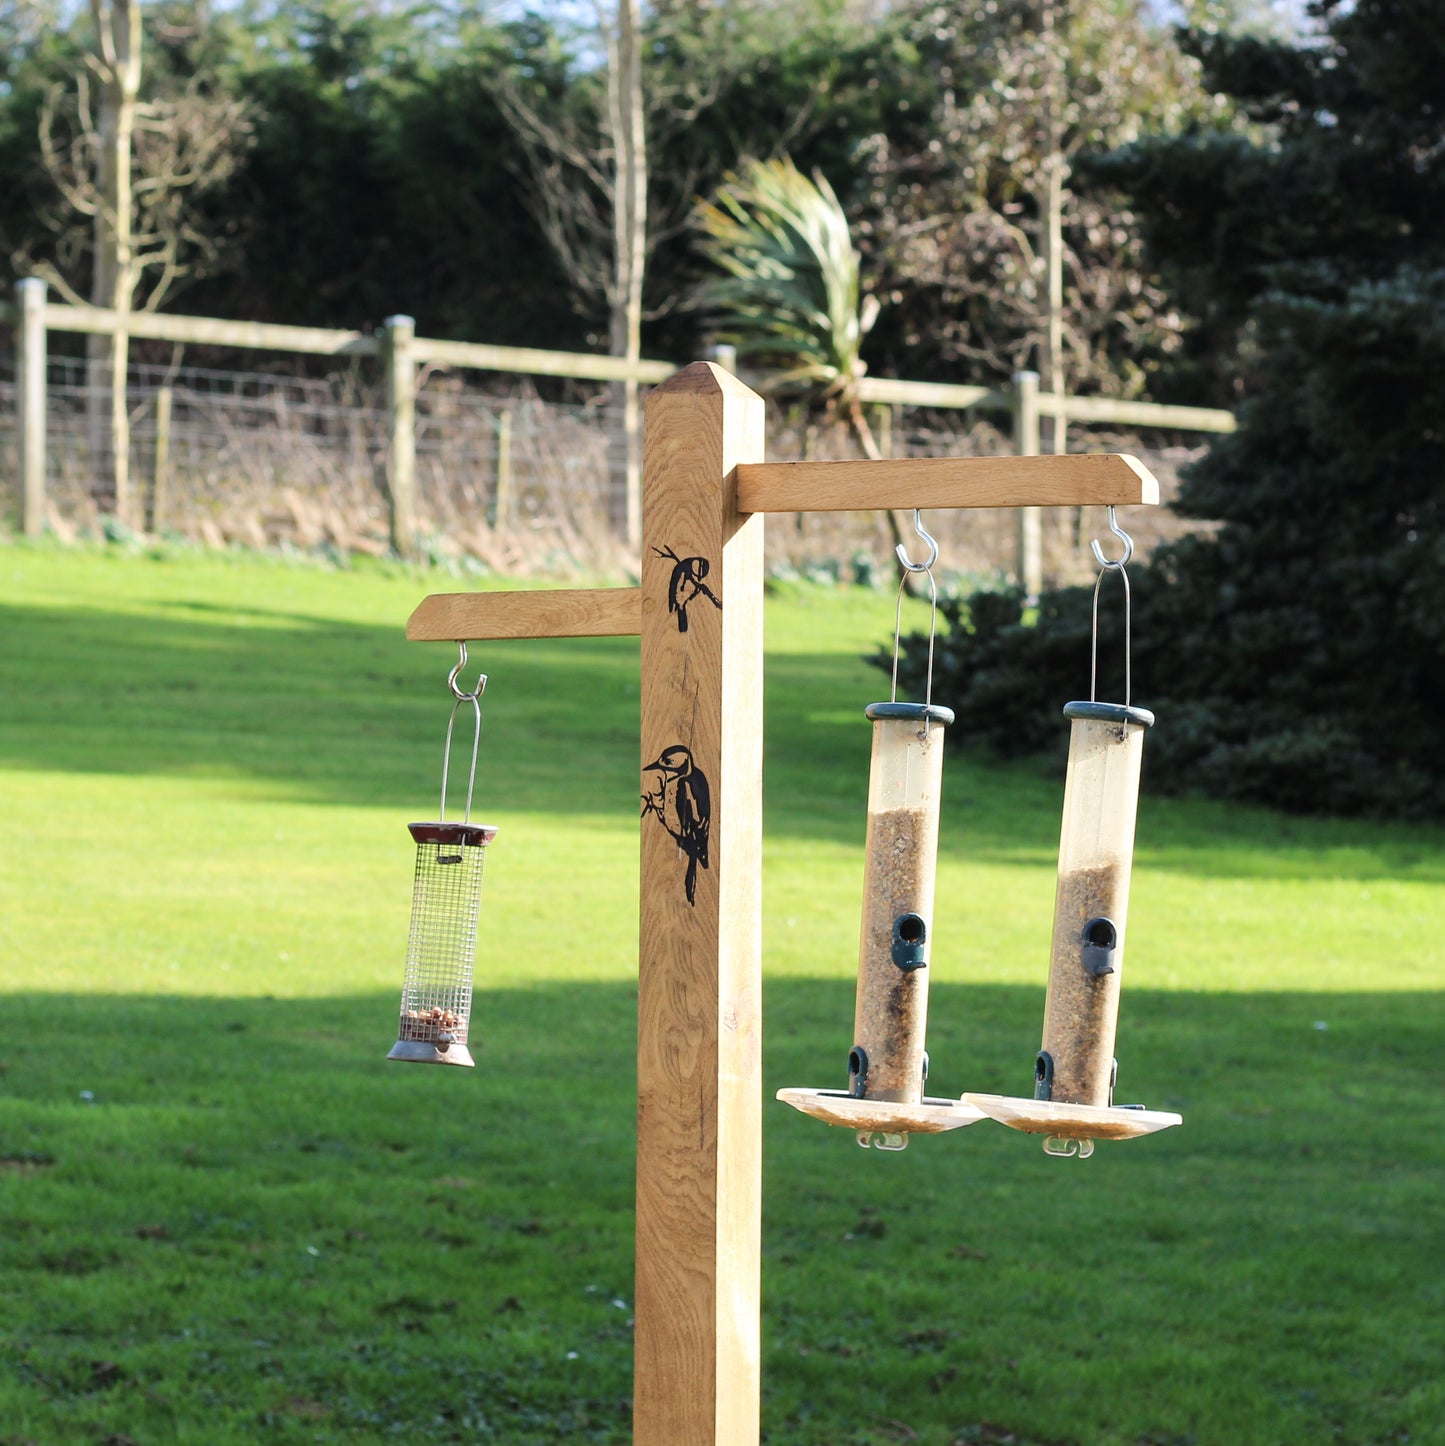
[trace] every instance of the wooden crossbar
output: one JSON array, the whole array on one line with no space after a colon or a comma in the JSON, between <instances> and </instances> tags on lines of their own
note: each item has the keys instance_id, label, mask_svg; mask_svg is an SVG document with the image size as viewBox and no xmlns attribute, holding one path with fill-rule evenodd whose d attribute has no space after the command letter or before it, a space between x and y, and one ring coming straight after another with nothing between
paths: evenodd
<instances>
[{"instance_id":1,"label":"wooden crossbar","mask_svg":"<svg viewBox=\"0 0 1445 1446\"><path fill-rule=\"evenodd\" d=\"M1128 454L738 464L735 470L738 513L864 510L895 508L957 509L961 508L1157 504L1158 482L1144 465ZM639 635L643 629L640 588L553 589L432 595L423 600L408 620L407 637L414 641Z\"/></svg>"},{"instance_id":2,"label":"wooden crossbar","mask_svg":"<svg viewBox=\"0 0 1445 1446\"><path fill-rule=\"evenodd\" d=\"M877 461L783 462L741 465L736 469L738 508L743 513L834 511L916 508L941 509L1001 507L1158 504L1159 483L1143 464L1128 454L1089 454L1085 455L893 459Z\"/></svg>"},{"instance_id":3,"label":"wooden crossbar","mask_svg":"<svg viewBox=\"0 0 1445 1446\"><path fill-rule=\"evenodd\" d=\"M437 594L426 597L412 613L407 625L407 638L412 641L448 641L492 639L639 635L641 628L641 589L633 587L606 589L548 589L521 591Z\"/></svg>"}]
</instances>

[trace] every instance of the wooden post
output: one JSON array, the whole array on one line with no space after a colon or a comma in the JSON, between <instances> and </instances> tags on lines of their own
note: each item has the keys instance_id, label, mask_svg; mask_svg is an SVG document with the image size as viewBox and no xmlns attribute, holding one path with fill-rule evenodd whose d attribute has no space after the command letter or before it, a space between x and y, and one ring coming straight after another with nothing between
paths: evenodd
<instances>
[{"instance_id":1,"label":"wooden post","mask_svg":"<svg viewBox=\"0 0 1445 1446\"><path fill-rule=\"evenodd\" d=\"M1039 374L1031 371L1020 371L1013 375L1013 439L1015 456L1040 455ZM1018 509L1017 579L1028 599L1036 600L1042 589L1042 514L1038 507L1029 506Z\"/></svg>"},{"instance_id":2,"label":"wooden post","mask_svg":"<svg viewBox=\"0 0 1445 1446\"><path fill-rule=\"evenodd\" d=\"M31 277L15 283L17 309L16 357L19 469L19 507L21 531L26 537L42 535L46 522L46 453L47 401L46 282Z\"/></svg>"},{"instance_id":3,"label":"wooden post","mask_svg":"<svg viewBox=\"0 0 1445 1446\"><path fill-rule=\"evenodd\" d=\"M497 413L495 434L496 446L496 475L494 505L494 526L501 531L510 525L513 507L512 411L508 408L504 408Z\"/></svg>"},{"instance_id":4,"label":"wooden post","mask_svg":"<svg viewBox=\"0 0 1445 1446\"><path fill-rule=\"evenodd\" d=\"M169 470L169 452L174 388L164 384L158 390L156 396L154 458L149 528L153 534L161 531L166 511L166 498Z\"/></svg>"},{"instance_id":5,"label":"wooden post","mask_svg":"<svg viewBox=\"0 0 1445 1446\"><path fill-rule=\"evenodd\" d=\"M645 415L642 594L642 759L634 1435L636 1446L753 1446L759 1436L761 1140L761 781L763 518L737 513L733 468L764 458L763 400L718 366L696 362L652 392Z\"/></svg>"},{"instance_id":6,"label":"wooden post","mask_svg":"<svg viewBox=\"0 0 1445 1446\"><path fill-rule=\"evenodd\" d=\"M893 426L894 416L894 408L886 404L879 404L874 409L874 426L878 449L882 458L891 460L894 455Z\"/></svg>"},{"instance_id":7,"label":"wooden post","mask_svg":"<svg viewBox=\"0 0 1445 1446\"><path fill-rule=\"evenodd\" d=\"M415 507L415 407L417 369L414 356L415 322L410 316L394 315L384 321L384 358L386 381L386 401L389 419L389 451L387 473L390 546L401 557L415 557L418 546Z\"/></svg>"}]
</instances>

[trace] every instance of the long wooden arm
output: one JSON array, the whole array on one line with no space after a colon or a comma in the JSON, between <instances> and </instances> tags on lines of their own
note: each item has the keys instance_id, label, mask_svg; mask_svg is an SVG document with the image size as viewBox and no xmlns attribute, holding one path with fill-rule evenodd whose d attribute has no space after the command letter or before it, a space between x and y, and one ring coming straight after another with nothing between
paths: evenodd
<instances>
[{"instance_id":1,"label":"long wooden arm","mask_svg":"<svg viewBox=\"0 0 1445 1446\"><path fill-rule=\"evenodd\" d=\"M1140 461L1126 454L1085 455L906 459L875 461L783 462L739 465L736 470L738 507L741 512L859 511L910 508L945 509L993 507L1158 504L1158 481Z\"/></svg>"},{"instance_id":2,"label":"long wooden arm","mask_svg":"<svg viewBox=\"0 0 1445 1446\"><path fill-rule=\"evenodd\" d=\"M407 622L407 638L413 641L445 641L522 638L638 635L641 630L641 593L639 587L603 589L548 589L521 591L436 594L423 599Z\"/></svg>"},{"instance_id":3,"label":"long wooden arm","mask_svg":"<svg viewBox=\"0 0 1445 1446\"><path fill-rule=\"evenodd\" d=\"M1143 464L1127 454L739 464L735 470L738 512L868 511L883 508L955 509L959 508L1155 504L1159 498L1158 482ZM408 620L407 638L416 641L640 635L642 619L641 591L636 587L438 594L425 598Z\"/></svg>"}]
</instances>

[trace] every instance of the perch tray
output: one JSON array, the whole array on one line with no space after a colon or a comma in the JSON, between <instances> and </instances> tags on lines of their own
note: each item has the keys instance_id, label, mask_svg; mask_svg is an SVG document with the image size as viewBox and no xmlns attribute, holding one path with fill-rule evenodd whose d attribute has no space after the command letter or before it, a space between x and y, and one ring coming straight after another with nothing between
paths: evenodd
<instances>
[{"instance_id":1,"label":"perch tray","mask_svg":"<svg viewBox=\"0 0 1445 1446\"><path fill-rule=\"evenodd\" d=\"M1182 1117L1174 1113L1117 1107L1104 1107L975 1093L963 1095L963 1102L998 1122L1020 1131L1066 1139L1127 1139L1149 1134L1180 1124Z\"/></svg>"},{"instance_id":2,"label":"perch tray","mask_svg":"<svg viewBox=\"0 0 1445 1446\"><path fill-rule=\"evenodd\" d=\"M776 1098L825 1123L858 1131L885 1134L939 1133L975 1123L985 1117L983 1112L964 1101L926 1097L917 1105L852 1097L845 1092L799 1088L778 1090Z\"/></svg>"}]
</instances>

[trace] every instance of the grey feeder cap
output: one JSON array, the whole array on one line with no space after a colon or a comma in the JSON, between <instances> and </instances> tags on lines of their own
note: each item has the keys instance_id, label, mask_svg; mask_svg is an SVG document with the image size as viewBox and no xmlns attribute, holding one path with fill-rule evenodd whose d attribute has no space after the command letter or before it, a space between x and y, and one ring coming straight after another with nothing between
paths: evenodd
<instances>
[{"instance_id":1,"label":"grey feeder cap","mask_svg":"<svg viewBox=\"0 0 1445 1446\"><path fill-rule=\"evenodd\" d=\"M955 721L955 711L940 705L891 702L882 702L869 705L865 710L865 716L871 720L929 721L947 725Z\"/></svg>"},{"instance_id":2,"label":"grey feeder cap","mask_svg":"<svg viewBox=\"0 0 1445 1446\"><path fill-rule=\"evenodd\" d=\"M1065 718L1072 720L1086 720L1119 723L1132 723L1147 728L1155 723L1155 715L1149 710L1128 705L1089 701L1074 701L1066 704L1062 711Z\"/></svg>"}]
</instances>

